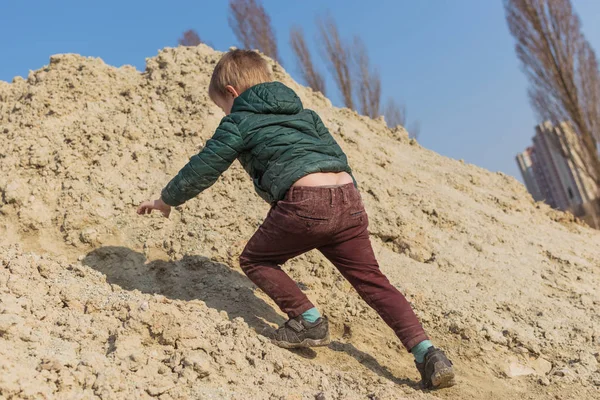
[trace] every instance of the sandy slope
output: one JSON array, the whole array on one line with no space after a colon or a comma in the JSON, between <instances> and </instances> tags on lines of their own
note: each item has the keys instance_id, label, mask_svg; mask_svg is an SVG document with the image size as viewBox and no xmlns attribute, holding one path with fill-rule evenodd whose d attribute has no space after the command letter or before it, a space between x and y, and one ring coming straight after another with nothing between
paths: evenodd
<instances>
[{"instance_id":1,"label":"sandy slope","mask_svg":"<svg viewBox=\"0 0 600 400\"><path fill-rule=\"evenodd\" d=\"M427 394L416 388L417 374L410 357L389 330L322 256L313 252L289 263L286 268L332 321L334 342L329 348L293 353L270 345L257 333L284 320L274 307L241 273L236 258L268 209L253 192L251 183L237 162L214 187L174 212L170 221L156 215L143 218L134 214L136 204L155 195L212 133L222 115L209 101L205 90L218 53L202 45L197 48L166 49L148 60L144 74L130 67L113 68L96 59L70 55L53 56L46 67L12 83L0 82L0 398L83 398L382 399L402 398L521 399L571 398L592 399L600 397L600 291L600 234L541 204L534 204L522 185L511 178L440 156L407 139L406 132L331 106L330 101L294 83L279 66L272 64L277 78L297 90L306 106L317 110L349 156L370 214L373 243L384 273L408 296L435 342L446 349L460 373L457 387Z\"/></svg>"}]
</instances>

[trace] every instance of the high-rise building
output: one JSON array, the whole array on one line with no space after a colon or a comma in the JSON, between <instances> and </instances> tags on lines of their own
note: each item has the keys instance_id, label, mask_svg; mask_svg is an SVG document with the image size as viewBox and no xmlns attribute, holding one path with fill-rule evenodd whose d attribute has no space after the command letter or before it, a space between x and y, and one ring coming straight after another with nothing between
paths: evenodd
<instances>
[{"instance_id":1,"label":"high-rise building","mask_svg":"<svg viewBox=\"0 0 600 400\"><path fill-rule=\"evenodd\" d=\"M517 156L517 161L527 188L536 201L543 200L555 209L569 210L593 200L597 197L597 188L593 179L587 175L582 166L582 161L579 155L582 149L577 135L568 123L562 123L555 127L550 121L536 126L536 133L533 139L533 146Z\"/></svg>"},{"instance_id":2,"label":"high-rise building","mask_svg":"<svg viewBox=\"0 0 600 400\"><path fill-rule=\"evenodd\" d=\"M535 159L534 148L530 147L523 152L518 154L516 158L518 164L520 169L527 189L534 199L536 201L543 201L546 197L542 193L538 184L533 167L533 160Z\"/></svg>"},{"instance_id":3,"label":"high-rise building","mask_svg":"<svg viewBox=\"0 0 600 400\"><path fill-rule=\"evenodd\" d=\"M581 205L597 199L600 194L600 188L586 170L582 157L584 150L578 136L572 128L570 124L564 122L559 125L563 134L562 139L563 151L567 156L569 163L569 167L575 184L578 190L579 199L581 200Z\"/></svg>"}]
</instances>

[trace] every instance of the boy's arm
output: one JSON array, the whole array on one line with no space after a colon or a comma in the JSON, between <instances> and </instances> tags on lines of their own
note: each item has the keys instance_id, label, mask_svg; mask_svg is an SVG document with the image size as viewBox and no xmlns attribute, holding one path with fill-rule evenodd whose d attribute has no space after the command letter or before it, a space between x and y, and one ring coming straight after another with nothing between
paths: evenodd
<instances>
[{"instance_id":1,"label":"boy's arm","mask_svg":"<svg viewBox=\"0 0 600 400\"><path fill-rule=\"evenodd\" d=\"M243 150L244 144L236 124L230 118L224 117L212 138L208 140L201 152L193 156L190 160L168 184L161 192L161 199L170 206L178 206L193 198L216 182L219 177L237 158Z\"/></svg>"}]
</instances>

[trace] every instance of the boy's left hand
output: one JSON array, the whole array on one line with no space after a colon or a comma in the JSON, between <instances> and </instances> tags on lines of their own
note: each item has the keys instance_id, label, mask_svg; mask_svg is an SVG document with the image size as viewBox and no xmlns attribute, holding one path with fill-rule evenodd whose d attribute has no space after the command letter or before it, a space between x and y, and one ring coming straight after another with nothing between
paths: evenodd
<instances>
[{"instance_id":1,"label":"boy's left hand","mask_svg":"<svg viewBox=\"0 0 600 400\"><path fill-rule=\"evenodd\" d=\"M136 212L141 215L150 214L153 210L157 210L161 212L164 217L169 218L171 210L171 206L165 203L160 198L152 201L146 201L140 204Z\"/></svg>"}]
</instances>

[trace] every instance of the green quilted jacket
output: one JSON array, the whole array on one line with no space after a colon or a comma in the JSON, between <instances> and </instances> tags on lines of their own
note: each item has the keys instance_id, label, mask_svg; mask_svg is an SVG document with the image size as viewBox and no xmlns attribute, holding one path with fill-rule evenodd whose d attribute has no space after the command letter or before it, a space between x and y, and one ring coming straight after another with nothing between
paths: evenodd
<instances>
[{"instance_id":1,"label":"green quilted jacket","mask_svg":"<svg viewBox=\"0 0 600 400\"><path fill-rule=\"evenodd\" d=\"M190 160L168 184L162 191L161 197L164 202L172 206L177 206L194 197L217 181L220 175L237 159L252 178L256 192L269 203L273 204L282 199L290 187L299 179L309 174L319 172L351 172L346 156L315 112L304 108L299 98L292 89L279 82L270 82L253 86L235 99L230 115L223 118L213 137L208 141L200 153L193 156Z\"/></svg>"}]
</instances>

